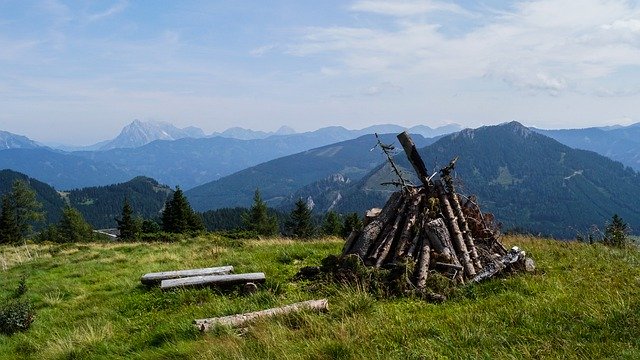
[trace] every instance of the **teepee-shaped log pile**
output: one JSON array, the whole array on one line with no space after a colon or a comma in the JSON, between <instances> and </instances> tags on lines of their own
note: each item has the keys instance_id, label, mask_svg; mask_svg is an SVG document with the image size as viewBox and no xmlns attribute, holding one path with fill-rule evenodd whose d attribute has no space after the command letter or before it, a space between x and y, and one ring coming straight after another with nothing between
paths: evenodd
<instances>
[{"instance_id":1,"label":"teepee-shaped log pile","mask_svg":"<svg viewBox=\"0 0 640 360\"><path fill-rule=\"evenodd\" d=\"M428 174L425 166L408 134L404 132L398 136L408 158L421 181L423 186L409 186L402 180L401 189L393 194L381 210L369 212L363 229L350 235L343 250L343 255L357 254L367 266L384 267L408 259L413 260L416 265L410 281L418 289L424 288L429 275L434 272L443 274L459 282L478 281L488 278L516 263L531 268L534 264L525 257L523 252L516 248L508 252L499 241L499 233L491 215L482 213L473 198L465 199L456 192L451 174L454 168L457 158L440 171L439 179L434 180Z\"/></svg>"}]
</instances>

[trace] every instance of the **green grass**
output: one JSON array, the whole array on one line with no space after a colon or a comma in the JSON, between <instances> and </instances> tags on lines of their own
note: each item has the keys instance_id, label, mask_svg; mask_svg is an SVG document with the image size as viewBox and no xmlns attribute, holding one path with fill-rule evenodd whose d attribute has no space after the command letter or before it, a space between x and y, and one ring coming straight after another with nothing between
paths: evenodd
<instances>
[{"instance_id":1,"label":"green grass","mask_svg":"<svg viewBox=\"0 0 640 360\"><path fill-rule=\"evenodd\" d=\"M28 296L35 302L37 318L28 331L10 336L0 335L0 359L184 359L485 359L554 358L581 359L610 358L640 359L640 255L636 249L614 249L601 246L508 236L504 242L524 248L537 262L538 273L495 280L461 289L445 304L430 304L415 298L377 299L360 289L331 286L310 288L306 283L293 282L291 278L301 266L318 264L323 257L340 252L342 243L334 239L300 242L276 239L272 240L230 241L212 236L177 243L34 245L0 248L0 298L10 296L23 275L27 276ZM266 272L267 282L257 293L246 296L236 292L220 292L209 289L182 290L163 292L141 286L138 277L148 272L230 264L236 267L236 272ZM261 320L244 330L220 328L203 335L191 327L193 319L247 312L322 297L329 297L330 311L324 314L306 312Z\"/></svg>"}]
</instances>

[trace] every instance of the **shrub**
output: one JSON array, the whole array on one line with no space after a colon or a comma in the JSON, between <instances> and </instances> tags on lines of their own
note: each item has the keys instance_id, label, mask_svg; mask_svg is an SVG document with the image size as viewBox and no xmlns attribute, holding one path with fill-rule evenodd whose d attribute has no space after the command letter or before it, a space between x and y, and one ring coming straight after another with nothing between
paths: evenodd
<instances>
[{"instance_id":1,"label":"shrub","mask_svg":"<svg viewBox=\"0 0 640 360\"><path fill-rule=\"evenodd\" d=\"M35 317L35 313L33 305L30 301L23 298L27 291L26 280L23 276L20 282L12 297L4 300L0 303L0 333L7 335L13 334L19 331L23 331L29 328Z\"/></svg>"}]
</instances>

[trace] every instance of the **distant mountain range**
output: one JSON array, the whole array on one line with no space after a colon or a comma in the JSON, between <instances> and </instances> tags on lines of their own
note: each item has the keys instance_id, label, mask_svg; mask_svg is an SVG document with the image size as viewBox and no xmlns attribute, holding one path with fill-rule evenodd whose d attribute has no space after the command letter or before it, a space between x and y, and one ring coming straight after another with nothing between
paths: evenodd
<instances>
[{"instance_id":1,"label":"distant mountain range","mask_svg":"<svg viewBox=\"0 0 640 360\"><path fill-rule=\"evenodd\" d=\"M602 226L615 214L620 215L637 233L640 228L640 210L634 202L640 197L640 174L614 161L590 151L573 149L516 122L469 129L435 139L426 139L419 135L413 137L429 170L433 172L447 164L453 157L459 156L455 173L459 189L464 194L476 194L483 209L494 213L505 229L515 229L567 238L586 231L593 223ZM316 212L323 212L329 209L344 213L382 206L394 188L381 183L397 180L379 150L371 151L376 142L374 136L367 135L317 147L267 161L194 188L185 192L193 207L199 210L250 206L254 190L258 187L269 205L287 212L295 200L301 197L313 205ZM255 140L243 140L220 138L183 139L172 141L157 141L136 149L119 149L81 154L69 154L42 148L0 150L0 162L29 163L50 170L41 172L42 176L55 174L65 179L84 176L88 173L97 181L108 172L130 180L132 176L103 156L128 158L132 151L143 151L140 161L155 164L181 164L180 155L194 149L192 142L201 140L203 149L207 146L226 150L199 157L203 163L217 159L238 159L237 154L245 154L246 158L260 158L264 148L278 148L282 153L323 141L332 134L345 134L342 128L330 128L321 132L276 136ZM146 217L156 217L172 189L148 178L138 177L130 181L113 181L121 184L69 191L60 195L52 188L34 179L29 179L48 208L60 207L62 199L80 209L96 227L112 226L114 217L119 215L124 197L128 197L138 211ZM395 156L395 161L407 180L418 183L403 153ZM28 176L4 169L0 174L0 191L7 191L13 179ZM384 143L395 143L395 134L381 135ZM629 126L607 131L632 130ZM160 159L155 160L148 154L155 154ZM72 162L75 167L64 168Z\"/></svg>"},{"instance_id":2,"label":"distant mountain range","mask_svg":"<svg viewBox=\"0 0 640 360\"><path fill-rule=\"evenodd\" d=\"M205 137L204 131L196 127L189 127L180 129L171 124L164 122L150 121L144 122L139 120L135 120L130 124L125 126L117 137L101 146L99 150L107 150L119 148L136 148L157 140L176 140L186 138L198 138Z\"/></svg>"},{"instance_id":3,"label":"distant mountain range","mask_svg":"<svg viewBox=\"0 0 640 360\"><path fill-rule=\"evenodd\" d=\"M581 129L559 130L548 130L534 129L535 131L550 137L568 146L579 149L594 151L600 154L621 162L625 165L640 171L640 122L627 126L596 127Z\"/></svg>"},{"instance_id":4,"label":"distant mountain range","mask_svg":"<svg viewBox=\"0 0 640 360\"><path fill-rule=\"evenodd\" d=\"M365 135L358 138L335 143L273 160L251 167L220 179L189 190L185 192L194 209L201 211L226 207L251 206L253 195L256 188L260 188L263 197L269 206L276 207L298 189L320 179L336 174L352 180L361 178L383 161L385 156L379 151L371 151L376 144L376 139L374 135ZM414 141L419 145L423 146L436 141L414 134ZM391 143L396 138L391 134L381 135L382 141Z\"/></svg>"}]
</instances>

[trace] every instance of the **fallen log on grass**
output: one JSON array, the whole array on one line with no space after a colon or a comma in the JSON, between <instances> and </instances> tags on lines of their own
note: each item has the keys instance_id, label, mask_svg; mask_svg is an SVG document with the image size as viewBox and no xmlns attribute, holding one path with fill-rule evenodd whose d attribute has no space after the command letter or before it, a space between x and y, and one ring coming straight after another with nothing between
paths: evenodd
<instances>
[{"instance_id":1,"label":"fallen log on grass","mask_svg":"<svg viewBox=\"0 0 640 360\"><path fill-rule=\"evenodd\" d=\"M198 276L183 278L163 280L161 283L160 288L164 290L179 287L219 286L224 287L224 286L241 285L249 283L265 283L265 274L261 272L259 273L231 274L225 275L218 275Z\"/></svg>"},{"instance_id":2,"label":"fallen log on grass","mask_svg":"<svg viewBox=\"0 0 640 360\"><path fill-rule=\"evenodd\" d=\"M320 300L311 300L292 304L281 307L253 312L213 318L194 320L194 325L201 331L206 331L214 328L217 326L222 326L241 327L250 322L262 317L268 317L281 314L286 314L305 310L328 311L328 299L322 299Z\"/></svg>"},{"instance_id":3,"label":"fallen log on grass","mask_svg":"<svg viewBox=\"0 0 640 360\"><path fill-rule=\"evenodd\" d=\"M155 285L161 283L162 280L191 277L195 276L218 275L230 274L234 270L233 266L222 266L220 267L216 267L193 269L148 273L144 275L140 279L141 283L145 285Z\"/></svg>"}]
</instances>

